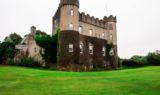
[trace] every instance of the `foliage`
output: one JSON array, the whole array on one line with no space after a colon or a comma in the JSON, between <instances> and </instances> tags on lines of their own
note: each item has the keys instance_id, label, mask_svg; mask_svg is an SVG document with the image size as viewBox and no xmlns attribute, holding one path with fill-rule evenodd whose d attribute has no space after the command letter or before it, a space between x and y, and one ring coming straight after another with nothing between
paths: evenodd
<instances>
[{"instance_id":1,"label":"foliage","mask_svg":"<svg viewBox=\"0 0 160 95\"><path fill-rule=\"evenodd\" d=\"M101 68L102 68L102 60L99 60L98 63L98 67Z\"/></svg>"},{"instance_id":2,"label":"foliage","mask_svg":"<svg viewBox=\"0 0 160 95\"><path fill-rule=\"evenodd\" d=\"M29 35L27 34L25 35L23 36L26 37Z\"/></svg>"},{"instance_id":3,"label":"foliage","mask_svg":"<svg viewBox=\"0 0 160 95\"><path fill-rule=\"evenodd\" d=\"M131 59L136 61L140 61L145 62L147 61L147 57L145 56L139 56L137 55L130 58Z\"/></svg>"},{"instance_id":4,"label":"foliage","mask_svg":"<svg viewBox=\"0 0 160 95\"><path fill-rule=\"evenodd\" d=\"M36 30L36 35L38 35L39 37L40 34L46 36L47 36L47 33L45 32L39 31L41 30Z\"/></svg>"},{"instance_id":5,"label":"foliage","mask_svg":"<svg viewBox=\"0 0 160 95\"><path fill-rule=\"evenodd\" d=\"M148 53L147 60L149 65L158 65L156 66L160 65L160 54L157 54L157 55L154 53Z\"/></svg>"},{"instance_id":6,"label":"foliage","mask_svg":"<svg viewBox=\"0 0 160 95\"><path fill-rule=\"evenodd\" d=\"M44 49L45 49L45 53L43 54L41 49L40 52L40 53L43 58L48 62L52 62L53 63L57 61L57 42L58 34L60 30L59 27L56 32L57 33L52 36L52 37L49 35L46 36L42 35L41 38L38 34L35 39L37 45L38 45Z\"/></svg>"},{"instance_id":7,"label":"foliage","mask_svg":"<svg viewBox=\"0 0 160 95\"><path fill-rule=\"evenodd\" d=\"M22 38L21 36L15 33L11 34L10 33L9 37L11 40L15 42L15 44L19 44L21 42Z\"/></svg>"},{"instance_id":8,"label":"foliage","mask_svg":"<svg viewBox=\"0 0 160 95\"><path fill-rule=\"evenodd\" d=\"M145 62L131 59L124 59L122 63L124 67L125 66L136 67L139 67L147 65Z\"/></svg>"},{"instance_id":9,"label":"foliage","mask_svg":"<svg viewBox=\"0 0 160 95\"><path fill-rule=\"evenodd\" d=\"M19 45L26 45L26 43L24 42Z\"/></svg>"},{"instance_id":10,"label":"foliage","mask_svg":"<svg viewBox=\"0 0 160 95\"><path fill-rule=\"evenodd\" d=\"M13 58L15 53L17 52L17 49L15 47L15 43L12 41L5 41L1 43L0 44L0 55L1 63L4 59L9 58Z\"/></svg>"},{"instance_id":11,"label":"foliage","mask_svg":"<svg viewBox=\"0 0 160 95\"><path fill-rule=\"evenodd\" d=\"M10 37L8 36L6 36L4 40L5 41Z\"/></svg>"},{"instance_id":12,"label":"foliage","mask_svg":"<svg viewBox=\"0 0 160 95\"><path fill-rule=\"evenodd\" d=\"M31 67L36 68L37 67L41 67L41 66L38 62L33 60L34 59L30 57L28 58L22 59L21 62L17 63L16 63L12 61L11 60L10 65L19 66Z\"/></svg>"},{"instance_id":13,"label":"foliage","mask_svg":"<svg viewBox=\"0 0 160 95\"><path fill-rule=\"evenodd\" d=\"M122 63L120 57L118 57L118 67L121 68L122 68Z\"/></svg>"},{"instance_id":14,"label":"foliage","mask_svg":"<svg viewBox=\"0 0 160 95\"><path fill-rule=\"evenodd\" d=\"M110 56L110 52L113 46L113 43L109 43L111 44L107 44L107 55L108 55L110 60L114 59L113 58L113 57L111 54Z\"/></svg>"}]
</instances>

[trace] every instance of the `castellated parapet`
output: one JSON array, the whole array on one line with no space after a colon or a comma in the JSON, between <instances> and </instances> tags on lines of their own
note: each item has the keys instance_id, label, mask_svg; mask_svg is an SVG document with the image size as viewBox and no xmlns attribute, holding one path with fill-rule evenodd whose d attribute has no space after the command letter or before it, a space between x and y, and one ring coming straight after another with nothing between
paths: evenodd
<instances>
[{"instance_id":1,"label":"castellated parapet","mask_svg":"<svg viewBox=\"0 0 160 95\"><path fill-rule=\"evenodd\" d=\"M106 28L108 27L104 25L106 24L104 23L109 22L116 22L114 23L118 22L116 20L116 16L114 17L111 15L107 18L105 15L102 21L102 19L99 20L99 18L95 18L94 16L91 17L88 13L86 16L84 12L81 13L79 13L79 21L80 21L94 25L99 27Z\"/></svg>"}]
</instances>

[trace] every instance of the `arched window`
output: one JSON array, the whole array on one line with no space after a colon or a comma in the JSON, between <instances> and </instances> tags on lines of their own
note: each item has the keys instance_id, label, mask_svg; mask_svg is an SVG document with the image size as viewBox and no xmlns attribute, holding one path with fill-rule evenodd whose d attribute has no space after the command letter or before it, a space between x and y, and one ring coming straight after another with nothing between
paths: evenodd
<instances>
[{"instance_id":1,"label":"arched window","mask_svg":"<svg viewBox=\"0 0 160 95\"><path fill-rule=\"evenodd\" d=\"M105 46L104 48L103 46L102 51L103 56L105 56L106 50Z\"/></svg>"},{"instance_id":2,"label":"arched window","mask_svg":"<svg viewBox=\"0 0 160 95\"><path fill-rule=\"evenodd\" d=\"M113 28L112 24L110 24L109 29L112 30L113 30Z\"/></svg>"},{"instance_id":3,"label":"arched window","mask_svg":"<svg viewBox=\"0 0 160 95\"><path fill-rule=\"evenodd\" d=\"M89 34L90 32L90 36L93 36L93 32L90 28Z\"/></svg>"},{"instance_id":4,"label":"arched window","mask_svg":"<svg viewBox=\"0 0 160 95\"><path fill-rule=\"evenodd\" d=\"M73 44L69 44L69 52L73 52Z\"/></svg>"},{"instance_id":5,"label":"arched window","mask_svg":"<svg viewBox=\"0 0 160 95\"><path fill-rule=\"evenodd\" d=\"M103 61L103 66L106 66L106 61Z\"/></svg>"},{"instance_id":6,"label":"arched window","mask_svg":"<svg viewBox=\"0 0 160 95\"><path fill-rule=\"evenodd\" d=\"M93 67L93 58L90 62L90 64L89 68L92 69Z\"/></svg>"},{"instance_id":7,"label":"arched window","mask_svg":"<svg viewBox=\"0 0 160 95\"><path fill-rule=\"evenodd\" d=\"M73 23L70 23L69 28L70 26L70 30L73 30Z\"/></svg>"},{"instance_id":8,"label":"arched window","mask_svg":"<svg viewBox=\"0 0 160 95\"><path fill-rule=\"evenodd\" d=\"M80 53L83 53L83 46L84 45L80 44Z\"/></svg>"},{"instance_id":9,"label":"arched window","mask_svg":"<svg viewBox=\"0 0 160 95\"><path fill-rule=\"evenodd\" d=\"M93 46L91 44L89 47L89 54L93 54Z\"/></svg>"},{"instance_id":10,"label":"arched window","mask_svg":"<svg viewBox=\"0 0 160 95\"><path fill-rule=\"evenodd\" d=\"M74 12L72 8L70 11L70 16L73 16Z\"/></svg>"},{"instance_id":11,"label":"arched window","mask_svg":"<svg viewBox=\"0 0 160 95\"><path fill-rule=\"evenodd\" d=\"M110 40L113 40L113 36L111 34L110 36Z\"/></svg>"},{"instance_id":12,"label":"arched window","mask_svg":"<svg viewBox=\"0 0 160 95\"><path fill-rule=\"evenodd\" d=\"M102 33L102 38L105 39L105 33Z\"/></svg>"},{"instance_id":13,"label":"arched window","mask_svg":"<svg viewBox=\"0 0 160 95\"><path fill-rule=\"evenodd\" d=\"M82 27L79 27L79 33L82 34Z\"/></svg>"},{"instance_id":14,"label":"arched window","mask_svg":"<svg viewBox=\"0 0 160 95\"><path fill-rule=\"evenodd\" d=\"M113 49L111 49L110 54L110 55L114 55Z\"/></svg>"},{"instance_id":15,"label":"arched window","mask_svg":"<svg viewBox=\"0 0 160 95\"><path fill-rule=\"evenodd\" d=\"M36 48L34 48L34 52L36 53Z\"/></svg>"}]
</instances>

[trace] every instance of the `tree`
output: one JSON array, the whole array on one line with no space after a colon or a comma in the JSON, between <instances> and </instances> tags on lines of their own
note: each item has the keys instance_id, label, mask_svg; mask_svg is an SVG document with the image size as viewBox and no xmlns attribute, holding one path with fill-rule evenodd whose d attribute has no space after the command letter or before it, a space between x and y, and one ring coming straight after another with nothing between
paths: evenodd
<instances>
[{"instance_id":1,"label":"tree","mask_svg":"<svg viewBox=\"0 0 160 95\"><path fill-rule=\"evenodd\" d=\"M4 40L5 41L10 37L6 36Z\"/></svg>"},{"instance_id":2,"label":"tree","mask_svg":"<svg viewBox=\"0 0 160 95\"><path fill-rule=\"evenodd\" d=\"M17 52L17 49L15 47L15 43L12 41L5 41L1 43L0 44L0 61L1 63L4 59L9 58L13 58L15 53Z\"/></svg>"},{"instance_id":3,"label":"tree","mask_svg":"<svg viewBox=\"0 0 160 95\"><path fill-rule=\"evenodd\" d=\"M27 34L25 35L23 36L26 37L29 35Z\"/></svg>"},{"instance_id":4,"label":"tree","mask_svg":"<svg viewBox=\"0 0 160 95\"><path fill-rule=\"evenodd\" d=\"M51 37L50 35L44 36L46 35L42 35L41 38L38 34L35 39L37 45L38 45L44 49L45 49L45 53L43 54L41 49L40 52L41 55L46 61L51 62L53 63L57 61L57 44L58 40L57 42L58 36L58 34L60 30L58 27L56 34Z\"/></svg>"},{"instance_id":5,"label":"tree","mask_svg":"<svg viewBox=\"0 0 160 95\"><path fill-rule=\"evenodd\" d=\"M46 36L47 35L46 32L40 31L41 30L36 30L36 35L41 35L39 34Z\"/></svg>"},{"instance_id":6,"label":"tree","mask_svg":"<svg viewBox=\"0 0 160 95\"><path fill-rule=\"evenodd\" d=\"M9 37L11 40L15 42L15 44L19 44L22 40L22 37L19 35L15 33L11 34L10 33Z\"/></svg>"}]
</instances>

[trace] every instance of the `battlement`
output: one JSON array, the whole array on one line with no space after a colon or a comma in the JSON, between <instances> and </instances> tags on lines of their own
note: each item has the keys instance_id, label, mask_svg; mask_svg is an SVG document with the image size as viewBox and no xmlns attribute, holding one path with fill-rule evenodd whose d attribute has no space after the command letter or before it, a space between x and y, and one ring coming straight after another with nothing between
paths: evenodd
<instances>
[{"instance_id":1,"label":"battlement","mask_svg":"<svg viewBox=\"0 0 160 95\"><path fill-rule=\"evenodd\" d=\"M83 12L81 13L79 13L79 21L80 21L91 24L101 27L106 28L106 25L105 27L106 22L116 22L116 15L114 18L112 15L107 18L108 17L104 16L103 20L98 18L96 18L93 16L91 17L88 13L87 15Z\"/></svg>"},{"instance_id":2,"label":"battlement","mask_svg":"<svg viewBox=\"0 0 160 95\"><path fill-rule=\"evenodd\" d=\"M60 8L58 8L54 16L53 17L53 21L59 18L60 18Z\"/></svg>"}]
</instances>

